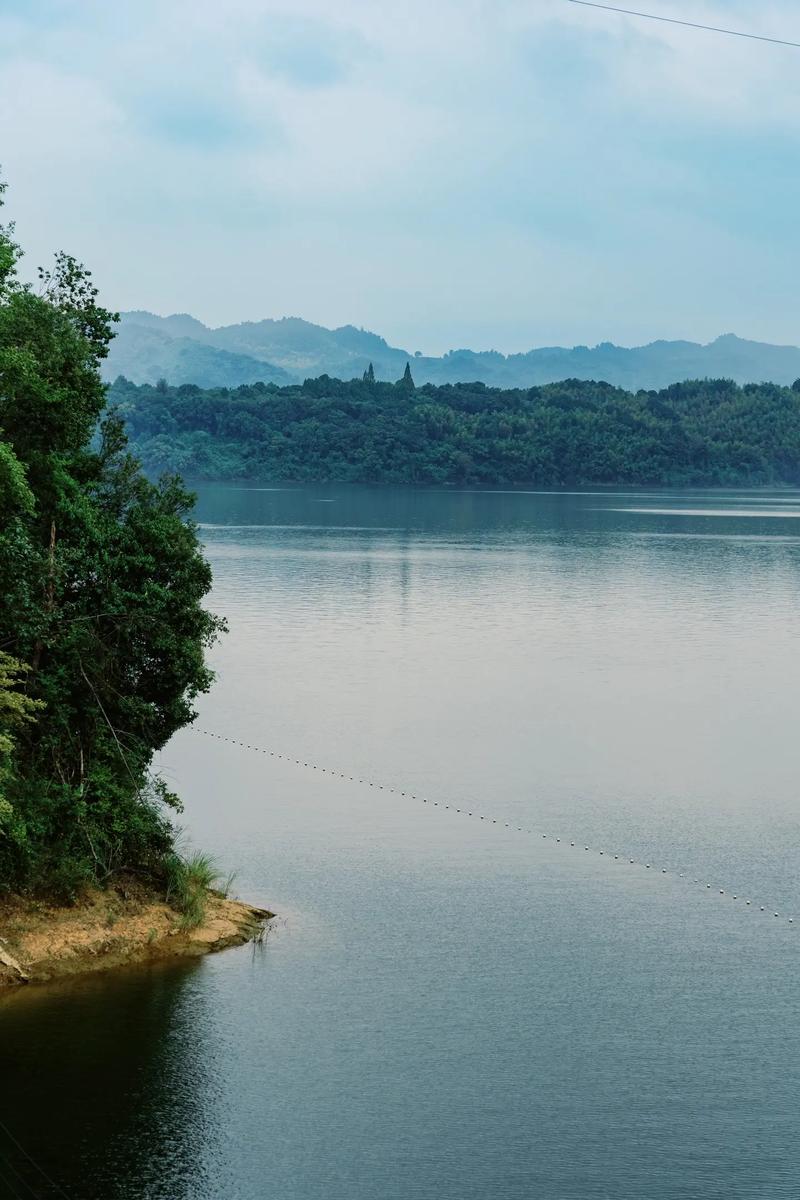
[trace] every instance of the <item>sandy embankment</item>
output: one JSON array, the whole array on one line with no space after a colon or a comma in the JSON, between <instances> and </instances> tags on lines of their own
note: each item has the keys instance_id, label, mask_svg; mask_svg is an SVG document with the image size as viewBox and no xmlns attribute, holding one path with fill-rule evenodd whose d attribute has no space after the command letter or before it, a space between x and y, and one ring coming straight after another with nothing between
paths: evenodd
<instances>
[{"instance_id":1,"label":"sandy embankment","mask_svg":"<svg viewBox=\"0 0 800 1200\"><path fill-rule=\"evenodd\" d=\"M64 976L109 969L119 965L184 956L204 955L257 938L272 913L210 892L206 912L202 925L188 930L181 928L181 915L160 900L122 895L116 890L97 891L75 906L62 908L21 901L0 904L0 988L28 982L43 982Z\"/></svg>"}]
</instances>

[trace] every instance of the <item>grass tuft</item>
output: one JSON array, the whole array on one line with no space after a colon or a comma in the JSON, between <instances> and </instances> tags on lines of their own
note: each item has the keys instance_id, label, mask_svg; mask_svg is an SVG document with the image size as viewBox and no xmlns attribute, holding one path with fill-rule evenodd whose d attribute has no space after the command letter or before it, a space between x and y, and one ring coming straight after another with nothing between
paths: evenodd
<instances>
[{"instance_id":1,"label":"grass tuft","mask_svg":"<svg viewBox=\"0 0 800 1200\"><path fill-rule=\"evenodd\" d=\"M198 850L185 856L175 852L169 855L166 862L166 898L181 914L181 928L190 929L198 927L205 917L208 895L211 890L221 891L220 885L225 896L232 881L232 876L222 877L216 860L211 856Z\"/></svg>"}]
</instances>

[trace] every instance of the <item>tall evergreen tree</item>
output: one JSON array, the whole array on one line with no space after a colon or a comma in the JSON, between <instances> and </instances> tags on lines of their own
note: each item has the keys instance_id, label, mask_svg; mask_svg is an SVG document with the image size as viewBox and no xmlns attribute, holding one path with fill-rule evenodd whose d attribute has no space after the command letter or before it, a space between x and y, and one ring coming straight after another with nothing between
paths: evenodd
<instances>
[{"instance_id":1,"label":"tall evergreen tree","mask_svg":"<svg viewBox=\"0 0 800 1200\"><path fill-rule=\"evenodd\" d=\"M401 379L396 385L406 390L411 391L415 390L415 385L411 374L410 363L407 362L404 373Z\"/></svg>"}]
</instances>

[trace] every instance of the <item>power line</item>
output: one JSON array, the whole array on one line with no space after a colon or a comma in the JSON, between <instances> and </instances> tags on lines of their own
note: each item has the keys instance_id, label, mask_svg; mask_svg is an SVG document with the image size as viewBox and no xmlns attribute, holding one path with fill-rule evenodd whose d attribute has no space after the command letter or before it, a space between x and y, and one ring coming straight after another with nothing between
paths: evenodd
<instances>
[{"instance_id":1,"label":"power line","mask_svg":"<svg viewBox=\"0 0 800 1200\"><path fill-rule=\"evenodd\" d=\"M800 43L783 39L720 27L697 23L682 19L668 17L610 5L597 2L593 0L567 0L567 2L582 6L680 26L699 30L800 49Z\"/></svg>"},{"instance_id":2,"label":"power line","mask_svg":"<svg viewBox=\"0 0 800 1200\"><path fill-rule=\"evenodd\" d=\"M32 1156L19 1141L5 1124L0 1119L0 1130L2 1130L13 1144L39 1173L52 1189L65 1200L70 1200L63 1188L54 1180L50 1177L44 1169ZM10 1161L6 1165L11 1166Z\"/></svg>"},{"instance_id":3,"label":"power line","mask_svg":"<svg viewBox=\"0 0 800 1200\"><path fill-rule=\"evenodd\" d=\"M8 1194L11 1200L24 1200L20 1192L17 1192L11 1180L0 1171L0 1183L3 1183L8 1189Z\"/></svg>"},{"instance_id":4,"label":"power line","mask_svg":"<svg viewBox=\"0 0 800 1200\"><path fill-rule=\"evenodd\" d=\"M375 782L357 775L350 775L333 768L320 766L309 761L262 747L253 745L203 728L192 727L191 731L240 748L257 753L326 775L330 777L351 782L452 812L527 835L537 836L568 848L580 847L581 840L559 837L478 813L474 805L469 809L440 801L436 801L409 791ZM649 862L641 862L625 853L593 849L584 843L583 851L597 853L608 861L623 862L669 877L689 880L683 871L677 872L672 868L655 866ZM720 888L707 881L704 890L717 892L735 901L742 899L745 907L757 907L762 914L771 911L777 919L781 914L766 905L756 905L749 899L744 899L742 893ZM699 875L692 880L695 885L703 885ZM794 925L794 918L788 917L788 923Z\"/></svg>"},{"instance_id":5,"label":"power line","mask_svg":"<svg viewBox=\"0 0 800 1200\"><path fill-rule=\"evenodd\" d=\"M0 1164L6 1167L10 1170L12 1175L22 1186L24 1190L24 1196L28 1196L33 1197L33 1200L42 1200L41 1193L35 1191L33 1187L13 1164L9 1159L0 1160ZM13 1191L13 1197L21 1197L19 1192ZM10 1182L6 1177L5 1182Z\"/></svg>"}]
</instances>

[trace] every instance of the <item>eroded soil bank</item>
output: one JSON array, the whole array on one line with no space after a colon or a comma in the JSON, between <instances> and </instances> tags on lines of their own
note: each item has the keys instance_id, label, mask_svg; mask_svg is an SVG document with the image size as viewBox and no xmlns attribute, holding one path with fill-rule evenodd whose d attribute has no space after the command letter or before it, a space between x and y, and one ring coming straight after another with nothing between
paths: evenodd
<instances>
[{"instance_id":1,"label":"eroded soil bank","mask_svg":"<svg viewBox=\"0 0 800 1200\"><path fill-rule=\"evenodd\" d=\"M238 945L257 937L273 913L209 892L204 921L192 930L183 927L181 915L160 899L111 890L94 892L72 907L52 907L40 902L20 901L0 902L0 987L47 981L61 977L109 969L120 965L174 957L201 955Z\"/></svg>"}]
</instances>

